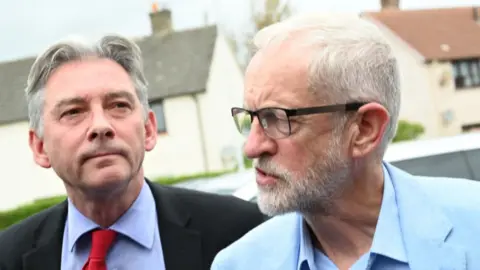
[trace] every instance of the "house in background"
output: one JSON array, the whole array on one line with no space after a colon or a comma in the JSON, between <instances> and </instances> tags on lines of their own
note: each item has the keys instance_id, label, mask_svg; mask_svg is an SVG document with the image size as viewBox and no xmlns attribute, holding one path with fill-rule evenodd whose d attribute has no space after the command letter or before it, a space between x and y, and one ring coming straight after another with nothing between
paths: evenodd
<instances>
[{"instance_id":1,"label":"house in background","mask_svg":"<svg viewBox=\"0 0 480 270\"><path fill-rule=\"evenodd\" d=\"M230 113L231 106L241 106L243 102L243 74L238 65L234 54L227 42L226 38L218 32L216 26L212 26L179 32L171 32L171 14L168 9L150 13L154 35L138 40L138 43L144 54L146 76L149 82L151 108L156 113L160 134L156 149L146 155L145 166L148 175L174 175L210 171L224 170L236 165L231 162L236 156L235 149L241 146L243 140L236 129Z\"/></svg>"},{"instance_id":2,"label":"house in background","mask_svg":"<svg viewBox=\"0 0 480 270\"><path fill-rule=\"evenodd\" d=\"M380 12L366 12L361 15L377 24L389 40L398 59L401 78L402 100L400 118L421 123L425 128L424 137L432 137L453 135L474 130L480 128L480 28L479 9L473 7L420 10L398 10L398 1L381 1L391 3Z\"/></svg>"},{"instance_id":3,"label":"house in background","mask_svg":"<svg viewBox=\"0 0 480 270\"><path fill-rule=\"evenodd\" d=\"M171 12L165 9L155 10L150 13L152 35L135 39L142 51L144 59L144 67L149 86L150 106L157 116L159 138L155 149L147 153L144 162L146 176L151 178L169 175L180 175L228 169L235 165L235 156L243 140L237 131L230 114L230 107L242 105L243 89L243 75L226 40L217 30L216 25L176 32L172 28ZM29 58L15 61L0 63L0 161L2 174L0 180L0 209L7 209L36 198L60 194L64 194L64 186L52 169L45 170L34 163L28 144L28 117L24 93L27 77L34 58Z\"/></svg>"}]
</instances>

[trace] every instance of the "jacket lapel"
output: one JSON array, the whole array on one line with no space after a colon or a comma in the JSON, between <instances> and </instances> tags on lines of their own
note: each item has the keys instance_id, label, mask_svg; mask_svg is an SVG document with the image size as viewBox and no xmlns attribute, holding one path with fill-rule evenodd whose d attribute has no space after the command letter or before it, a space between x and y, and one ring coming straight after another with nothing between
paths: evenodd
<instances>
[{"instance_id":1,"label":"jacket lapel","mask_svg":"<svg viewBox=\"0 0 480 270\"><path fill-rule=\"evenodd\" d=\"M66 201L51 209L51 213L47 214L42 224L38 227L34 233L36 239L33 248L28 252L23 255L23 270L60 270L61 266L61 259L63 235L67 211L67 205Z\"/></svg>"},{"instance_id":2,"label":"jacket lapel","mask_svg":"<svg viewBox=\"0 0 480 270\"><path fill-rule=\"evenodd\" d=\"M201 243L201 236L199 232L188 227L191 216L187 208L173 193L169 191L169 187L165 187L154 184L147 180L150 187L155 198L160 236L166 269L198 270L203 265Z\"/></svg>"},{"instance_id":3,"label":"jacket lapel","mask_svg":"<svg viewBox=\"0 0 480 270\"><path fill-rule=\"evenodd\" d=\"M408 258L411 269L416 270L428 269L437 270L447 269L452 270L461 270L466 269L466 252L461 248L448 244L447 239L448 235L452 232L453 226L449 219L443 212L441 208L433 204L428 196L422 192L423 187L417 183L416 177L411 175L388 164L385 165L390 175L395 191L403 237Z\"/></svg>"}]
</instances>

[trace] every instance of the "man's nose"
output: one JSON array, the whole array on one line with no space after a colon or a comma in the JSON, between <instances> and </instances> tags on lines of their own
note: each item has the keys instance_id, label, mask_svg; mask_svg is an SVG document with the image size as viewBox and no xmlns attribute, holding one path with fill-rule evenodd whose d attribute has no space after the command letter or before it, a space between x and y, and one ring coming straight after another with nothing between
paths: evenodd
<instances>
[{"instance_id":1,"label":"man's nose","mask_svg":"<svg viewBox=\"0 0 480 270\"><path fill-rule=\"evenodd\" d=\"M258 158L263 155L274 155L277 150L277 145L275 141L266 135L256 116L251 125L251 129L244 146L244 154L250 159Z\"/></svg>"},{"instance_id":2,"label":"man's nose","mask_svg":"<svg viewBox=\"0 0 480 270\"><path fill-rule=\"evenodd\" d=\"M104 110L98 110L97 112L93 112L92 115L92 123L88 132L88 140L91 141L98 140L113 139L115 136L115 132L109 120L103 111Z\"/></svg>"}]
</instances>

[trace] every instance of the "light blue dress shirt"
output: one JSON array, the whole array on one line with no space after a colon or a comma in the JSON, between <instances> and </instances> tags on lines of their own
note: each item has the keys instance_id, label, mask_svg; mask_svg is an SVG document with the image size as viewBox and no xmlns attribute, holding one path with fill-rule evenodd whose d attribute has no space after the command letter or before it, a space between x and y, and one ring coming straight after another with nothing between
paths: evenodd
<instances>
[{"instance_id":1,"label":"light blue dress shirt","mask_svg":"<svg viewBox=\"0 0 480 270\"><path fill-rule=\"evenodd\" d=\"M371 248L369 253L363 255L350 269L355 270L381 270L385 269L398 270L409 270L407 257L402 237L402 232L399 219L395 195L395 191L389 175L384 167L384 193L381 205L381 208ZM312 238L304 221L300 229L300 248L298 264L298 270L336 270L338 269L330 259L324 253L312 246Z\"/></svg>"},{"instance_id":2,"label":"light blue dress shirt","mask_svg":"<svg viewBox=\"0 0 480 270\"><path fill-rule=\"evenodd\" d=\"M163 254L158 226L155 201L152 193L147 183L144 182L139 196L125 214L114 224L109 228L118 232L117 238L110 250L107 256L107 269L111 270L136 269L148 270L150 269L161 270L165 269ZM62 270L82 269L89 256L91 244L91 237L87 232L100 227L92 221L79 212L69 199L68 202L68 210L63 239L62 257L61 266Z\"/></svg>"}]
</instances>

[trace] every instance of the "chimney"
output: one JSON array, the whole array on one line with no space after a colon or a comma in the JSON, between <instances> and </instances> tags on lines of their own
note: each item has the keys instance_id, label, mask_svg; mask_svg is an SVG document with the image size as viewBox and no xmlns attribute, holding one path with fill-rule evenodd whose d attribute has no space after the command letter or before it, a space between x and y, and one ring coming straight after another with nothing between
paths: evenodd
<instances>
[{"instance_id":1,"label":"chimney","mask_svg":"<svg viewBox=\"0 0 480 270\"><path fill-rule=\"evenodd\" d=\"M391 9L399 9L399 1L401 0L381 0L381 8L382 10Z\"/></svg>"},{"instance_id":2,"label":"chimney","mask_svg":"<svg viewBox=\"0 0 480 270\"><path fill-rule=\"evenodd\" d=\"M152 34L167 34L171 32L172 32L172 30L171 11L169 9L165 8L159 9L158 4L153 2L152 6L152 10L150 14L149 15L150 17L152 30Z\"/></svg>"}]
</instances>

